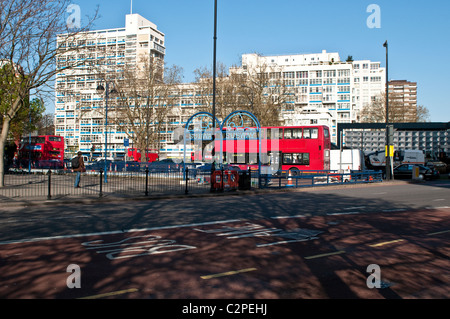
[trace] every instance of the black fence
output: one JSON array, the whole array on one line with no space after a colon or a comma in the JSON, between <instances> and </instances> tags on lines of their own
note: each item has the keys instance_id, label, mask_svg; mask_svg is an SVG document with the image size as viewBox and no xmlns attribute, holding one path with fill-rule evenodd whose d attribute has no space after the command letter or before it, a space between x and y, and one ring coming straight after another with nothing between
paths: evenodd
<instances>
[{"instance_id":1,"label":"black fence","mask_svg":"<svg viewBox=\"0 0 450 319\"><path fill-rule=\"evenodd\" d=\"M346 173L342 173L331 171L301 171L294 175L287 171L281 171L274 175L261 175L260 179L256 176L260 184L260 188L294 188L309 187L324 186L344 184L373 183L383 181L383 173L380 171L354 171Z\"/></svg>"},{"instance_id":2,"label":"black fence","mask_svg":"<svg viewBox=\"0 0 450 319\"><path fill-rule=\"evenodd\" d=\"M258 171L239 171L232 177L229 171L218 171L217 175L211 176L211 171L200 170L193 168L186 168L186 170L160 171L150 171L146 169L142 171L108 171L105 178L105 172L102 170L82 172L79 188L75 188L76 173L66 170L34 169L30 171L17 169L6 171L4 178L4 187L0 187L0 201L51 200L77 198L121 197L146 197L183 194L200 194L204 193L254 189L259 188L294 188L333 185L348 183L369 183L382 181L382 172L354 172L347 174L340 174L332 172L301 172L294 176L286 172L279 172L274 175L258 175ZM211 184L211 178L213 178L213 188Z\"/></svg>"}]
</instances>

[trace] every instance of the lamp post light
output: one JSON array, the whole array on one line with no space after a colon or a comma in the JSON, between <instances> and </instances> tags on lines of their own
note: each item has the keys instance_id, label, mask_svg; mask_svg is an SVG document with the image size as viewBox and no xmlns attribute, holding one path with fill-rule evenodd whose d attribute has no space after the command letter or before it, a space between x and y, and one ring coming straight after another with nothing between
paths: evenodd
<instances>
[{"instance_id":1,"label":"lamp post light","mask_svg":"<svg viewBox=\"0 0 450 319\"><path fill-rule=\"evenodd\" d=\"M114 87L112 90L109 90L109 84L107 81L105 84L106 88L101 84L96 88L97 92L101 93L105 92L105 128L104 132L105 136L105 142L104 163L104 183L107 183L107 148L108 144L107 139L107 135L108 115L108 102L109 94L111 93L115 93L117 92Z\"/></svg>"}]
</instances>

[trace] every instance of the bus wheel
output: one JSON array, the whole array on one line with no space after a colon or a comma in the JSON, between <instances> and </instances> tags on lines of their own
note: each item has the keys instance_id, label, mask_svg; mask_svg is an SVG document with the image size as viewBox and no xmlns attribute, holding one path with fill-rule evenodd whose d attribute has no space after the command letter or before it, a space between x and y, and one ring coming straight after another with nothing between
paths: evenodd
<instances>
[{"instance_id":1,"label":"bus wheel","mask_svg":"<svg viewBox=\"0 0 450 319\"><path fill-rule=\"evenodd\" d=\"M289 171L289 175L293 176L297 176L301 174L300 173L298 169L296 168L291 168Z\"/></svg>"}]
</instances>

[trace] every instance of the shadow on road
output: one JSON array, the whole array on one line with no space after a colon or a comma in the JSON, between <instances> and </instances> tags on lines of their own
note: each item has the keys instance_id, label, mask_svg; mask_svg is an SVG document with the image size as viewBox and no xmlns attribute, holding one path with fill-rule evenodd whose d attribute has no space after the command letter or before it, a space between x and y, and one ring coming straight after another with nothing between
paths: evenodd
<instances>
[{"instance_id":1,"label":"shadow on road","mask_svg":"<svg viewBox=\"0 0 450 319\"><path fill-rule=\"evenodd\" d=\"M0 219L0 298L75 298L132 288L137 291L113 296L109 298L208 298L252 299L329 298L421 298L448 297L449 259L445 247L448 237L426 237L438 227L450 230L450 224L445 214L429 210L416 212L418 208L379 199L364 200L364 214L329 215L332 213L350 213L346 208L360 205L353 196L329 195L325 199L322 192L296 192L288 193L177 199L139 202L133 201L83 205L49 206L33 207L2 212ZM198 224L225 220L238 220L260 224L269 229L314 229L322 233L314 240L274 246L256 247L266 235L233 239L202 233L190 227L162 229L167 226ZM186 247L174 252L149 254L132 258L109 259L106 252L99 253L99 249L86 249L87 241L105 245L103 251L114 250L116 255L130 253L130 246L124 245L140 242L138 252L158 251L162 247ZM367 266L371 264L380 264L385 285L384 289L368 289L366 283L368 275ZM69 264L78 264L82 270L82 289L68 289L66 285L67 274L66 269ZM97 233L115 232L106 238L98 235L5 245L6 241ZM241 269L251 269L245 273L208 279L200 278L206 275ZM324 258L308 259L304 257L342 251L346 252ZM397 239L394 251L391 245L371 247L374 242L385 242ZM128 232L132 229L156 229L146 232ZM381 213L382 207L389 207L393 212ZM300 215L304 218L273 218ZM218 229L225 226L213 225Z\"/></svg>"}]
</instances>

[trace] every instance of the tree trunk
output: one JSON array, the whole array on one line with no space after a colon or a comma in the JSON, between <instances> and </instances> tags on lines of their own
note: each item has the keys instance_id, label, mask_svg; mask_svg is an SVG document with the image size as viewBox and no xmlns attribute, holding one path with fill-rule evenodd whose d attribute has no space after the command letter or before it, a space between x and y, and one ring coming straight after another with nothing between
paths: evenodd
<instances>
[{"instance_id":1,"label":"tree trunk","mask_svg":"<svg viewBox=\"0 0 450 319\"><path fill-rule=\"evenodd\" d=\"M4 117L2 129L0 136L0 187L4 187L4 173L5 175L4 166L4 152L7 139L9 130L10 123L10 119L6 116L7 117Z\"/></svg>"}]
</instances>

